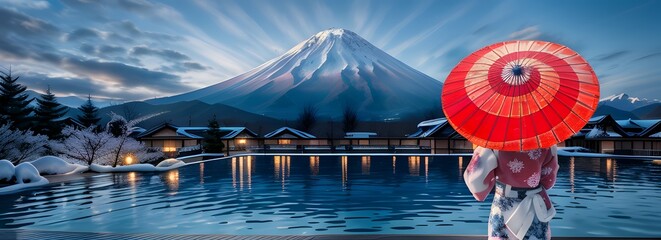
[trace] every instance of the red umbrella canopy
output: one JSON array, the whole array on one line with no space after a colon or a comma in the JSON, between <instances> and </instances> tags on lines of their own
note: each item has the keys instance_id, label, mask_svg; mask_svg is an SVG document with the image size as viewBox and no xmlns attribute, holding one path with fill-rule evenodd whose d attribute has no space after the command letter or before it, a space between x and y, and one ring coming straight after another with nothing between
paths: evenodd
<instances>
[{"instance_id":1,"label":"red umbrella canopy","mask_svg":"<svg viewBox=\"0 0 661 240\"><path fill-rule=\"evenodd\" d=\"M507 41L485 47L471 54L464 59L451 71L446 80L442 92L442 100L443 110L450 124L463 136L476 145L497 150L518 151L550 147L570 137L584 126L596 110L599 99L599 86L597 77L590 65L579 54L565 46L555 43L540 41Z\"/></svg>"}]
</instances>

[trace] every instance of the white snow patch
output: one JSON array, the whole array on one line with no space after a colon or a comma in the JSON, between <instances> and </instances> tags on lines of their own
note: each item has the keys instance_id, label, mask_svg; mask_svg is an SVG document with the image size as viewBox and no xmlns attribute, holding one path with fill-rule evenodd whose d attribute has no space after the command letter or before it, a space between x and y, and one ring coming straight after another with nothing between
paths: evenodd
<instances>
[{"instance_id":1,"label":"white snow patch","mask_svg":"<svg viewBox=\"0 0 661 240\"><path fill-rule=\"evenodd\" d=\"M0 180L4 180L9 181L14 177L15 172L15 168L13 164L9 161L5 159L1 160L0 161Z\"/></svg>"},{"instance_id":2,"label":"white snow patch","mask_svg":"<svg viewBox=\"0 0 661 240\"><path fill-rule=\"evenodd\" d=\"M156 167L160 167L162 168L174 166L176 165L181 166L185 165L185 163L184 162L174 158L170 158L162 161L158 164L157 165Z\"/></svg>"},{"instance_id":3,"label":"white snow patch","mask_svg":"<svg viewBox=\"0 0 661 240\"><path fill-rule=\"evenodd\" d=\"M30 163L37 169L40 174L54 175L61 174L68 174L79 173L87 171L88 167L83 165L75 164L71 164L62 159L58 157L52 156L45 156L37 159L31 162Z\"/></svg>"},{"instance_id":4,"label":"white snow patch","mask_svg":"<svg viewBox=\"0 0 661 240\"><path fill-rule=\"evenodd\" d=\"M43 177L40 176L39 172L31 163L25 162L20 164L15 167L15 172L16 182L19 183L24 183L39 182Z\"/></svg>"},{"instance_id":5,"label":"white snow patch","mask_svg":"<svg viewBox=\"0 0 661 240\"><path fill-rule=\"evenodd\" d=\"M610 154L596 153L586 152L590 150L580 147L558 147L557 152L558 156L583 157L610 157L614 156Z\"/></svg>"},{"instance_id":6,"label":"white snow patch","mask_svg":"<svg viewBox=\"0 0 661 240\"><path fill-rule=\"evenodd\" d=\"M172 161L168 161L168 162L162 165L156 166L149 164L137 164L122 166L113 167L109 166L105 166L96 164L92 164L89 169L92 171L101 173L120 172L145 172L162 171L166 171L177 168L187 165L182 161L174 159L178 162L174 163Z\"/></svg>"},{"instance_id":7,"label":"white snow patch","mask_svg":"<svg viewBox=\"0 0 661 240\"><path fill-rule=\"evenodd\" d=\"M0 188L0 194L6 194L22 190L26 188L40 186L50 183L47 179L39 175L38 170L31 164L27 162L24 162L15 167L16 184L5 187Z\"/></svg>"}]
</instances>

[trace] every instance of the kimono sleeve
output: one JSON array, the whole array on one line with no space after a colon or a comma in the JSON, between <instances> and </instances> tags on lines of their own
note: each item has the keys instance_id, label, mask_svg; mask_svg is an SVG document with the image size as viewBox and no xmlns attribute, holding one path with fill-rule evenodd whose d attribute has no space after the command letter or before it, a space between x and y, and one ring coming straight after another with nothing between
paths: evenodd
<instances>
[{"instance_id":1,"label":"kimono sleeve","mask_svg":"<svg viewBox=\"0 0 661 240\"><path fill-rule=\"evenodd\" d=\"M493 150L485 148L479 147L474 150L473 156L463 176L466 184L473 196L479 201L484 201L495 185L495 169L498 165L496 154Z\"/></svg>"},{"instance_id":2,"label":"kimono sleeve","mask_svg":"<svg viewBox=\"0 0 661 240\"><path fill-rule=\"evenodd\" d=\"M553 187L556 181L557 174L559 167L558 162L557 149L556 145L550 148L550 151L542 166L541 173L540 183L545 189L549 189Z\"/></svg>"}]
</instances>

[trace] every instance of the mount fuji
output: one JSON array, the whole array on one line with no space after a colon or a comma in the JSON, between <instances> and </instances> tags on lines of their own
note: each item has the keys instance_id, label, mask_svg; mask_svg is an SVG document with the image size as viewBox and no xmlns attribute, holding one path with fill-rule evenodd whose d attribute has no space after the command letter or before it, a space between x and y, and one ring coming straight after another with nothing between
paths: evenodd
<instances>
[{"instance_id":1,"label":"mount fuji","mask_svg":"<svg viewBox=\"0 0 661 240\"><path fill-rule=\"evenodd\" d=\"M341 116L344 108L349 105L356 110L362 120L379 120L403 117L429 110L435 107L440 111L440 96L442 83L410 67L379 49L355 33L344 29L333 28L318 33L298 44L282 55L238 76L205 88L174 96L150 100L146 102L153 104L166 104L184 101L198 100L210 104L221 103L254 113L282 119L295 119L304 107L311 105L317 109L319 115L336 119Z\"/></svg>"}]
</instances>

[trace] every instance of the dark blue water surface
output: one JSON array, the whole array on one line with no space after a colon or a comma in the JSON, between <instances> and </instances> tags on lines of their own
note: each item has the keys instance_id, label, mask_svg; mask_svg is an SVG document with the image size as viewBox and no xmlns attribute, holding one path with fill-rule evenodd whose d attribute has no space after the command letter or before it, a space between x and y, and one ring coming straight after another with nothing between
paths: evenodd
<instances>
[{"instance_id":1,"label":"dark blue water surface","mask_svg":"<svg viewBox=\"0 0 661 240\"><path fill-rule=\"evenodd\" d=\"M484 202L476 202L466 188L461 175L470 158L464 157L384 156L245 156L205 162L162 173L130 173L104 174L80 180L54 184L12 195L0 196L0 228L11 228L89 232L146 233L208 233L231 234L334 234L357 233L386 234L486 234L491 197ZM551 223L553 236L661 236L661 228L655 225L661 217L661 165L648 161L578 158L561 160L557 185L549 191L558 213Z\"/></svg>"}]
</instances>

